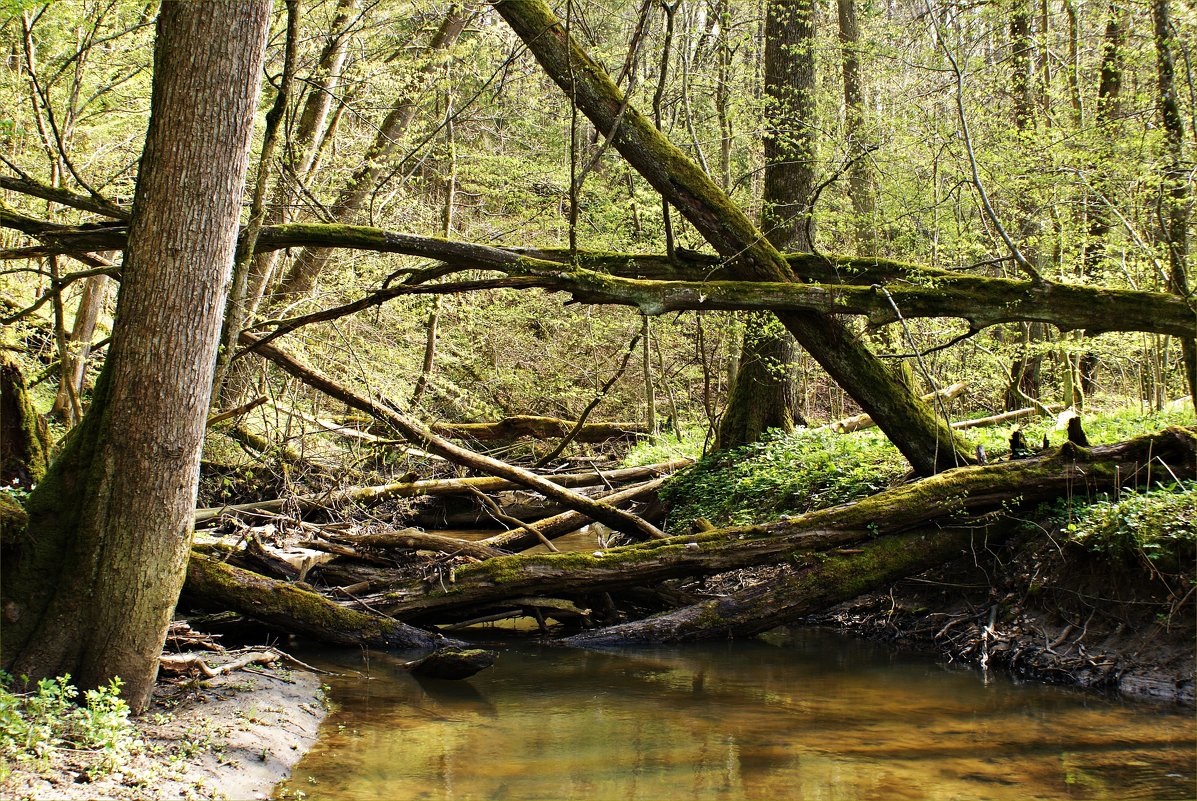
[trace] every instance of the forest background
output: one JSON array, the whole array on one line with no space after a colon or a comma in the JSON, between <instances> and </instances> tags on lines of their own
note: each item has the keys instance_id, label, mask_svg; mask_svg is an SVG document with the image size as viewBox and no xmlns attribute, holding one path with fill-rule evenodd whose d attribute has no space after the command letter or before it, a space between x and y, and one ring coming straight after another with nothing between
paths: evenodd
<instances>
[{"instance_id":1,"label":"forest background","mask_svg":"<svg viewBox=\"0 0 1197 801\"><path fill-rule=\"evenodd\" d=\"M784 221L815 254L852 254L888 267L893 259L947 272L910 271L897 281L935 286L953 273L1178 294L1190 305L1188 235L1195 93L1188 62L1194 13L1163 1L1135 4L788 4L804 18L801 34L780 48L790 62L810 65L795 116L765 91L769 37L763 3L726 1L587 4L578 0L557 9L572 35L607 68L632 101L772 236L776 228L764 207L769 143L798 145L808 187ZM292 0L274 9L247 186L249 240L263 224L330 222L536 252L656 253L703 265L704 239L622 160L528 54L523 41L483 4L327 2L308 5ZM624 421L664 435L655 445L695 454L716 445L735 382L758 359L766 384L793 389L788 422L821 423L858 410L801 350L791 363L759 358L760 344L781 334L769 318L714 310L649 316L622 307L562 304L558 297L488 279L486 269L454 274L452 294L395 298L355 315L325 313L431 265L423 259L309 245L238 258L213 400L214 415L265 394L271 401L241 415L230 435L273 469L274 482L294 488L423 468L426 454L402 449L336 452L340 462L329 471L311 419L347 420L343 410L250 355L232 361L238 330L288 318L307 323L287 333L286 348L342 385L358 386L427 422L474 422L525 414ZM62 368L53 410L65 428L78 421L89 399L87 356L111 326L117 252L93 252L79 265L30 244L58 226L88 225L97 237L128 214L148 117L156 4L113 2L6 3L3 30L4 256L5 340L45 391ZM939 411L957 419L1026 406L1158 410L1186 393L1184 339L1167 333L1058 331L1040 322L971 326L966 302L942 317L890 321L881 313L861 335L917 393L968 380L968 392ZM545 456L549 446L521 444L500 453L512 461ZM226 487L206 487L212 501L244 490L225 474ZM232 459L223 439L205 454L210 466ZM1125 321L1096 319L1095 329L1117 328Z\"/></svg>"}]
</instances>

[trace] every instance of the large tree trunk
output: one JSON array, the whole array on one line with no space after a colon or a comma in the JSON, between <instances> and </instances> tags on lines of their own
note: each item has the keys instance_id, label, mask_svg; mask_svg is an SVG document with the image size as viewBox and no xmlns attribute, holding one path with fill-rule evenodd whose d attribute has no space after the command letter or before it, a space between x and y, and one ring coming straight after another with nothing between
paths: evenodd
<instances>
[{"instance_id":1,"label":"large tree trunk","mask_svg":"<svg viewBox=\"0 0 1197 801\"><path fill-rule=\"evenodd\" d=\"M693 161L672 144L632 105L627 103L604 69L581 49L542 0L493 0L493 5L526 44L550 76L558 83L599 130L610 136L616 149L727 259L742 278L752 280L793 281L793 276L785 259L740 210ZM798 341L875 420L919 473L928 474L970 461L973 456L942 419L918 399L839 320L817 313L792 311L778 316Z\"/></svg>"},{"instance_id":2,"label":"large tree trunk","mask_svg":"<svg viewBox=\"0 0 1197 801\"><path fill-rule=\"evenodd\" d=\"M813 210L817 121L815 60L816 8L812 0L769 0L765 11L764 84L769 125L764 138L765 171L761 227L772 244L780 250L811 251L814 223ZM739 369L731 389L727 407L717 431L716 447L723 450L757 441L769 429L791 430L795 424L803 424L793 383L794 340L790 333L764 315L750 315L746 322Z\"/></svg>"},{"instance_id":3,"label":"large tree trunk","mask_svg":"<svg viewBox=\"0 0 1197 801\"><path fill-rule=\"evenodd\" d=\"M237 236L237 225L271 4L263 1L164 2L159 16L150 122L139 175L112 346L89 412L29 500L28 541L18 557L4 559L3 668L36 679L70 672L82 687L96 687L119 675L131 708L142 710L151 691L166 630L185 575L200 456L221 318Z\"/></svg>"}]
</instances>

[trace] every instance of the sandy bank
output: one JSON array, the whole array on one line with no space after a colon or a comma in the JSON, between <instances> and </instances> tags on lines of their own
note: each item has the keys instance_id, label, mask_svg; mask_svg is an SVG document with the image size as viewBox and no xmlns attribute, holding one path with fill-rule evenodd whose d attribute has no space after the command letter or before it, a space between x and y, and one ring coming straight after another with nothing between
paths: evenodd
<instances>
[{"instance_id":1,"label":"sandy bank","mask_svg":"<svg viewBox=\"0 0 1197 801\"><path fill-rule=\"evenodd\" d=\"M48 765L16 769L0 786L0 799L269 799L273 786L290 775L291 768L315 741L317 730L325 714L319 677L309 672L276 668L252 672L238 671L189 688L160 684L152 709L135 721L145 746L114 774L91 781L86 777L90 754L59 750Z\"/></svg>"}]
</instances>

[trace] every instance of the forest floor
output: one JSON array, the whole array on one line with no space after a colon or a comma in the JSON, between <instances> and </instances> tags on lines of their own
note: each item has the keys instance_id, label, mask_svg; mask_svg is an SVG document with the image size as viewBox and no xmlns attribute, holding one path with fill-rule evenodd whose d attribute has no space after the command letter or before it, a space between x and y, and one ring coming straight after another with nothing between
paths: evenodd
<instances>
[{"instance_id":1,"label":"forest floor","mask_svg":"<svg viewBox=\"0 0 1197 801\"><path fill-rule=\"evenodd\" d=\"M141 742L116 770L89 778L89 768L94 772L95 754L56 748L43 763L19 763L0 785L0 799L268 799L275 785L290 775L291 768L316 740L317 730L326 713L319 677L306 671L267 668L229 673L198 684L182 685L160 682L151 708L133 721Z\"/></svg>"},{"instance_id":2,"label":"forest floor","mask_svg":"<svg viewBox=\"0 0 1197 801\"><path fill-rule=\"evenodd\" d=\"M1108 558L1062 546L1040 533L1000 548L985 551L848 601L807 620L902 647L934 650L949 661L1008 672L1021 678L1124 694L1131 697L1194 706L1197 623L1191 580L1187 594L1178 576L1162 574L1145 563L1112 564Z\"/></svg>"}]
</instances>

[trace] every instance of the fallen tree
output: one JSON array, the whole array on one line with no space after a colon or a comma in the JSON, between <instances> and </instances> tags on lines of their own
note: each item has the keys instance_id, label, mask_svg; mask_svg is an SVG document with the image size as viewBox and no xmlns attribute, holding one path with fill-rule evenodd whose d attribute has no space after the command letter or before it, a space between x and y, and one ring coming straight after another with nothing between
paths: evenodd
<instances>
[{"instance_id":1,"label":"fallen tree","mask_svg":"<svg viewBox=\"0 0 1197 801\"><path fill-rule=\"evenodd\" d=\"M273 344L260 344L257 352L306 384L371 416L390 426L411 443L462 466L509 480L540 493L634 538L664 538L664 534L644 520L614 507L576 493L532 472L452 444L389 405L372 399L338 383L299 361ZM241 342L248 345L259 345L256 338L242 333Z\"/></svg>"},{"instance_id":2,"label":"fallen tree","mask_svg":"<svg viewBox=\"0 0 1197 801\"><path fill-rule=\"evenodd\" d=\"M501 557L454 568L442 587L421 582L398 583L365 600L392 615L429 617L509 598L542 594L567 597L781 561L800 553L835 548L943 523L954 527L1004 511L1065 495L1074 497L1118 487L1145 486L1165 475L1194 475L1197 429L1172 428L1115 445L1081 448L1068 443L1051 452L1036 457L954 470L888 490L857 502L762 525L729 528L587 553L537 554Z\"/></svg>"},{"instance_id":3,"label":"fallen tree","mask_svg":"<svg viewBox=\"0 0 1197 801\"><path fill-rule=\"evenodd\" d=\"M369 506L389 499L460 494L468 494L472 488L486 493L517 489L523 485L505 478L484 476L476 477L420 480L351 488L330 492L197 509L193 521L197 528L213 523L223 517L244 514L275 514L293 510L299 513L351 504ZM684 458L645 466L604 471L597 470L559 474L543 474L545 479L561 487L573 488L601 485L616 485L670 474L694 462Z\"/></svg>"}]
</instances>

